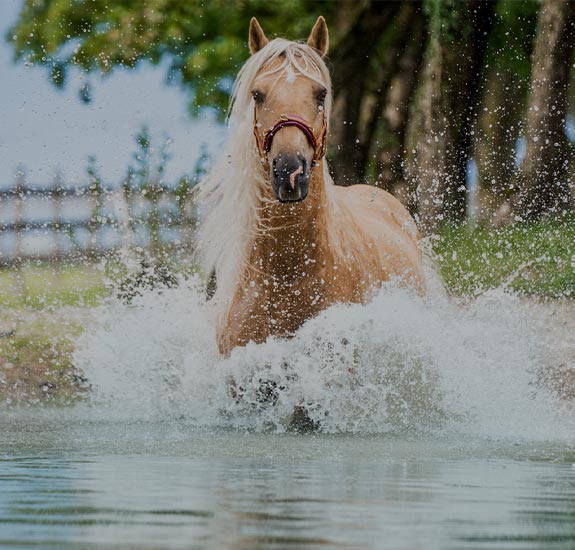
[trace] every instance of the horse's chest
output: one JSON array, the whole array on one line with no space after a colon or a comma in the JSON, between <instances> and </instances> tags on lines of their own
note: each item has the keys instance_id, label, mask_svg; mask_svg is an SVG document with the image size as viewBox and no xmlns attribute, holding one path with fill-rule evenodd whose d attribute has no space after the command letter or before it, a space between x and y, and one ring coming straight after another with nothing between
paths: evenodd
<instances>
[{"instance_id":1,"label":"horse's chest","mask_svg":"<svg viewBox=\"0 0 575 550\"><path fill-rule=\"evenodd\" d=\"M236 318L254 328L258 327L265 336L272 334L282 334L293 332L307 320L329 305L329 288L321 275L302 272L301 276L292 278L266 277L250 281L239 293L236 309Z\"/></svg>"},{"instance_id":2,"label":"horse's chest","mask_svg":"<svg viewBox=\"0 0 575 550\"><path fill-rule=\"evenodd\" d=\"M342 267L337 268L324 266L308 272L303 268L296 274L289 276L264 276L254 272L236 290L235 296L228 313L222 337L231 347L245 345L248 341L263 342L271 335L286 336L293 333L308 320L314 317L322 311L337 302L355 302L362 301L364 294L361 281L357 273L353 273Z\"/></svg>"}]
</instances>

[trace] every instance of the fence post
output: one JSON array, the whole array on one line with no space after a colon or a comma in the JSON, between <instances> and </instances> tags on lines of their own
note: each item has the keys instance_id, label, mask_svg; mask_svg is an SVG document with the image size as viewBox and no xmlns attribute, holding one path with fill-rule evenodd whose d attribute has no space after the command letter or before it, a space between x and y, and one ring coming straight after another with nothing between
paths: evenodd
<instances>
[{"instance_id":1,"label":"fence post","mask_svg":"<svg viewBox=\"0 0 575 550\"><path fill-rule=\"evenodd\" d=\"M186 175L180 178L175 194L178 208L178 221L180 241L180 249L188 254L192 248L192 244L195 220L194 211L194 205L191 196L192 184Z\"/></svg>"},{"instance_id":2,"label":"fence post","mask_svg":"<svg viewBox=\"0 0 575 550\"><path fill-rule=\"evenodd\" d=\"M87 172L89 177L89 184L87 192L91 202L91 211L90 218L88 222L89 242L88 248L86 252L87 257L96 258L99 251L96 230L102 227L108 221L104 219L104 190L102 184L102 180L97 170L96 161L95 157L90 156Z\"/></svg>"},{"instance_id":3,"label":"fence post","mask_svg":"<svg viewBox=\"0 0 575 550\"><path fill-rule=\"evenodd\" d=\"M15 254L14 271L16 292L21 301L24 302L26 292L23 268L23 247L22 245L23 237L22 233L25 226L24 215L24 204L26 188L26 175L24 169L20 167L17 172L15 184L13 188L16 204L15 213L16 211L15 222Z\"/></svg>"},{"instance_id":4,"label":"fence post","mask_svg":"<svg viewBox=\"0 0 575 550\"><path fill-rule=\"evenodd\" d=\"M56 277L56 284L61 287L63 271L63 261L67 253L62 244L63 239L65 238L64 223L62 212L64 190L63 183L63 179L61 173L57 172L54 177L52 193L47 196L51 197L54 207L54 218L52 226L54 234L54 238L56 245L54 255L56 260L54 268L54 273Z\"/></svg>"}]
</instances>

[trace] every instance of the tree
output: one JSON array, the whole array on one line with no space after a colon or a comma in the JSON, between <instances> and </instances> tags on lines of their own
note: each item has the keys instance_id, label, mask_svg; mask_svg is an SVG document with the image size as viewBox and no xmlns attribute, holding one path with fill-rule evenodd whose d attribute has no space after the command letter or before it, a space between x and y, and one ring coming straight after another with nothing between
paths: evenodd
<instances>
[{"instance_id":1,"label":"tree","mask_svg":"<svg viewBox=\"0 0 575 550\"><path fill-rule=\"evenodd\" d=\"M407 109L412 95L414 78L421 60L421 46L424 42L425 32L425 22L419 2L379 2L373 1L366 4L348 27L332 57L334 67L335 115L332 131L337 145L333 156L334 166L341 184L349 184L363 182L369 174L379 186L392 190L397 174L397 166L401 164L403 139ZM393 167L394 174L389 174L380 164L385 156Z\"/></svg>"},{"instance_id":2,"label":"tree","mask_svg":"<svg viewBox=\"0 0 575 550\"><path fill-rule=\"evenodd\" d=\"M516 167L516 152L518 140L523 132L523 114L526 105L532 53L539 7L539 2L534 0L523 2L512 0L502 0L497 6L493 28L489 38L483 72L484 92L474 132L473 154L478 168L479 178L479 197L482 220L493 221L500 209L512 196L511 183Z\"/></svg>"},{"instance_id":3,"label":"tree","mask_svg":"<svg viewBox=\"0 0 575 550\"><path fill-rule=\"evenodd\" d=\"M366 168L366 155L371 145L364 133L363 119L379 119L381 115L381 108L376 112L378 105L371 104L370 114L366 114L365 109L366 97L372 96L375 89L379 92L377 97L382 97L380 79L390 71L381 71L381 67L385 65L377 48L378 40L396 16L401 6L398 2L378 2L372 1L367 3L366 7L350 18L353 22L349 25L338 42L338 46L332 54L331 59L334 67L333 82L335 93L334 110L335 114L332 126L332 132L338 145L334 158L334 168L338 175L338 182L345 185L353 184L364 179ZM348 8L343 3L343 10Z\"/></svg>"},{"instance_id":4,"label":"tree","mask_svg":"<svg viewBox=\"0 0 575 550\"><path fill-rule=\"evenodd\" d=\"M567 0L543 0L539 16L533 59L525 132L526 146L525 159L517 171L513 187L518 190L513 205L514 214L521 219L536 220L545 215L563 212L569 206L570 194L567 170L572 152L572 148L565 135L565 123L568 104L568 88L575 43L575 3Z\"/></svg>"},{"instance_id":5,"label":"tree","mask_svg":"<svg viewBox=\"0 0 575 550\"><path fill-rule=\"evenodd\" d=\"M401 50L395 57L396 61L393 74L390 75L389 88L384 95L380 96L380 102L383 106L383 123L378 130L377 143L379 147L377 154L377 184L395 195L406 204L409 202L408 187L405 182L404 165L404 154L407 148L407 131L409 119L409 112L417 81L417 77L421 66L427 34L426 19L418 5L411 22L411 36L406 35L405 43L400 44Z\"/></svg>"},{"instance_id":6,"label":"tree","mask_svg":"<svg viewBox=\"0 0 575 550\"><path fill-rule=\"evenodd\" d=\"M409 131L408 150L409 173L416 191L417 210L421 227L428 233L434 232L443 221L459 221L464 218L466 206L466 164L470 154L471 132L475 117L481 85L480 79L487 36L493 20L494 4L480 0L461 2L453 0L428 0L425 4L430 20L429 25L430 31L421 78L412 109Z\"/></svg>"}]
</instances>

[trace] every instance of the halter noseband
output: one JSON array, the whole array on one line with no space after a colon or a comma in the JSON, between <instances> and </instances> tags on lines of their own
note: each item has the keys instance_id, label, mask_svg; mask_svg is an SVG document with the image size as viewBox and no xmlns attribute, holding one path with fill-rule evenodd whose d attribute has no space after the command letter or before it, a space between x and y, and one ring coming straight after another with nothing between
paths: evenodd
<instances>
[{"instance_id":1,"label":"halter noseband","mask_svg":"<svg viewBox=\"0 0 575 550\"><path fill-rule=\"evenodd\" d=\"M323 116L322 127L318 136L315 135L312 126L303 118L294 114L282 114L277 122L273 125L261 135L258 129L258 125L255 104L254 106L254 126L253 128L257 146L262 162L268 162L268 154L271 149L274 136L283 128L290 126L296 127L303 132L314 151L313 161L316 165L325 154L326 148L327 124L324 111Z\"/></svg>"}]
</instances>

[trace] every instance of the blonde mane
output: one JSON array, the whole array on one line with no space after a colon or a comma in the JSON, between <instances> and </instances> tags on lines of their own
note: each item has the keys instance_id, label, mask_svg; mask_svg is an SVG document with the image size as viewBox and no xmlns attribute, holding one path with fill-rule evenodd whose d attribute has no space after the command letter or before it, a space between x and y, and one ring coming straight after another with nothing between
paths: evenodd
<instances>
[{"instance_id":1,"label":"blonde mane","mask_svg":"<svg viewBox=\"0 0 575 550\"><path fill-rule=\"evenodd\" d=\"M240 71L233 86L228 117L229 137L220 158L196 189L196 198L200 214L200 224L197 236L197 257L206 275L215 269L217 274L218 295L229 296L237 279L245 266L249 247L257 235L259 211L266 203L265 185L270 185L258 154L253 134L253 102L251 91L257 76L277 74L279 79L285 74L308 77L331 90L331 81L328 69L318 53L307 45L279 38L271 41L262 49L250 57ZM322 162L328 197L332 192L333 183L327 168L327 162ZM325 115L328 121L331 109L331 96L329 92L325 104Z\"/></svg>"}]
</instances>

